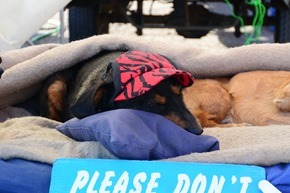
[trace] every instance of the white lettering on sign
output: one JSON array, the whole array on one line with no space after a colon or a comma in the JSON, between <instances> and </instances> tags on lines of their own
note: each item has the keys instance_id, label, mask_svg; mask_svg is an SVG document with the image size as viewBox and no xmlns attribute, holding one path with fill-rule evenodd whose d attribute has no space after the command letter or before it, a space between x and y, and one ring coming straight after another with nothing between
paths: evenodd
<instances>
[{"instance_id":1,"label":"white lettering on sign","mask_svg":"<svg viewBox=\"0 0 290 193\"><path fill-rule=\"evenodd\" d=\"M204 193L206 188L207 181L206 176L202 175L203 174L198 174L196 178L194 180L192 184L191 192L198 193Z\"/></svg>"},{"instance_id":2,"label":"white lettering on sign","mask_svg":"<svg viewBox=\"0 0 290 193\"><path fill-rule=\"evenodd\" d=\"M84 170L80 170L79 172L78 170L77 176L74 182L70 191L70 193L74 193L77 192L78 189L80 189L84 188L87 183L89 179L89 174L88 172Z\"/></svg>"},{"instance_id":3,"label":"white lettering on sign","mask_svg":"<svg viewBox=\"0 0 290 193\"><path fill-rule=\"evenodd\" d=\"M139 182L145 182L147 178L147 176L145 172L142 172L138 173L135 177L133 181L133 185L135 188L135 192L134 190L130 190L129 193L141 193L142 189L142 184Z\"/></svg>"},{"instance_id":4,"label":"white lettering on sign","mask_svg":"<svg viewBox=\"0 0 290 193\"><path fill-rule=\"evenodd\" d=\"M190 192L193 193L205 193L207 186L209 185L209 188L208 193L222 193L223 187L226 180L224 176L219 177L215 175L213 175L211 180L209 184L208 183L207 178L208 180L208 176L206 176L200 173L196 176L191 184L191 181L188 175L184 174L179 174L177 177L178 182L173 193L186 193ZM253 180L249 177L241 177L240 180L241 184L241 188L240 193L246 193L248 188L249 182L250 184ZM234 175L232 178L232 184L234 183L233 182L236 177ZM191 189L190 188L191 185Z\"/></svg>"},{"instance_id":5,"label":"white lettering on sign","mask_svg":"<svg viewBox=\"0 0 290 193\"><path fill-rule=\"evenodd\" d=\"M234 184L237 182L237 179L235 175L233 175L231 179L233 185Z\"/></svg>"},{"instance_id":6,"label":"white lettering on sign","mask_svg":"<svg viewBox=\"0 0 290 193\"><path fill-rule=\"evenodd\" d=\"M219 179L218 176L214 175L212 181L211 185L209 189L208 193L221 193L222 191L223 186L225 182L225 177L223 176L222 175Z\"/></svg>"},{"instance_id":7,"label":"white lettering on sign","mask_svg":"<svg viewBox=\"0 0 290 193\"><path fill-rule=\"evenodd\" d=\"M126 193L127 187L128 187L129 179L129 175L127 171L125 171L118 180L115 186L114 187L113 193Z\"/></svg>"},{"instance_id":8,"label":"white lettering on sign","mask_svg":"<svg viewBox=\"0 0 290 193\"><path fill-rule=\"evenodd\" d=\"M177 178L178 178L178 182L176 187L173 193L187 193L190 186L190 177L189 179L188 175L184 174L179 174Z\"/></svg>"},{"instance_id":9,"label":"white lettering on sign","mask_svg":"<svg viewBox=\"0 0 290 193\"><path fill-rule=\"evenodd\" d=\"M110 193L110 192L109 188L113 186L112 178L116 177L115 176L115 172L113 171L109 171L105 172L105 175L101 182L101 184L99 188L99 191L95 190L95 186L98 180L100 174L96 170L90 180L90 177L89 172L84 170L82 170L77 172L77 176L71 188L70 193L75 193L79 190L83 189L88 185L87 189L86 190L87 193ZM162 176L159 172L155 172L151 174L150 178L147 184L144 184L147 178L147 176L145 172L141 172L136 174L133 180L133 185L135 189L133 190L134 189L129 190L129 193L141 193L144 187L144 191L146 188L146 193L156 193L154 190L158 188L158 184L157 180ZM129 173L126 171L122 173L122 174L117 180L117 181L113 188L113 193L126 193L127 191L128 185L130 180L129 179Z\"/></svg>"},{"instance_id":10,"label":"white lettering on sign","mask_svg":"<svg viewBox=\"0 0 290 193\"><path fill-rule=\"evenodd\" d=\"M242 187L240 193L246 193L248 188L249 183L253 182L251 181L253 180L249 177L241 177L240 180L241 184L242 182Z\"/></svg>"},{"instance_id":11,"label":"white lettering on sign","mask_svg":"<svg viewBox=\"0 0 290 193\"><path fill-rule=\"evenodd\" d=\"M98 191L94 190L94 186L97 181L97 180L99 176L99 172L97 171L95 171L91 180L90 181L87 191L87 193L98 193L96 192Z\"/></svg>"},{"instance_id":12,"label":"white lettering on sign","mask_svg":"<svg viewBox=\"0 0 290 193\"><path fill-rule=\"evenodd\" d=\"M105 193L110 193L110 191L107 191L106 188L110 186L112 186L112 181L110 179L111 177L115 177L115 172L113 171L109 171L105 172L105 177L102 182L101 184L100 191L100 192Z\"/></svg>"},{"instance_id":13,"label":"white lettering on sign","mask_svg":"<svg viewBox=\"0 0 290 193\"><path fill-rule=\"evenodd\" d=\"M153 189L158 187L158 182L157 184L156 180L161 177L160 173L156 172L154 173L153 174L152 172L151 177L146 190L146 193L156 193L152 191L154 190Z\"/></svg>"},{"instance_id":14,"label":"white lettering on sign","mask_svg":"<svg viewBox=\"0 0 290 193\"><path fill-rule=\"evenodd\" d=\"M139 193L143 192L150 193L156 193L158 188L158 181L161 177L161 174L158 172L154 172L149 175L144 172L140 172L131 177L127 171L124 171L121 175L117 177L114 171L106 171L100 179L100 173L96 170L91 177L89 172L85 170L79 170L73 184L70 190L70 193L75 193L79 191L84 189L88 193L127 193ZM226 179L222 174L221 176L213 175L210 177L200 173L192 179L186 174L177 174L177 183L173 192L174 193L205 193L207 189L209 193L222 193ZM239 178L239 182L236 176L231 176L230 183L234 185L241 185L240 193L247 193L248 188L250 183L252 183L252 178L245 176ZM99 180L99 187L95 187ZM117 181L113 185L113 181Z\"/></svg>"}]
</instances>

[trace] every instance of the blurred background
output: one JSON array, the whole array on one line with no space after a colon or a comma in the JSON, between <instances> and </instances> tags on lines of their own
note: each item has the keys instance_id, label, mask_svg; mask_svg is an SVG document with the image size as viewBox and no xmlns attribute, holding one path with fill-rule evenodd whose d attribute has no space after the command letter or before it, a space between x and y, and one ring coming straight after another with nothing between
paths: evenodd
<instances>
[{"instance_id":1,"label":"blurred background","mask_svg":"<svg viewBox=\"0 0 290 193\"><path fill-rule=\"evenodd\" d=\"M62 44L101 34L116 34L126 36L139 36L153 41L157 39L163 41L176 41L198 47L213 49L218 49L238 46L256 43L262 43L275 42L284 43L290 41L290 21L289 0L283 0L208 0L139 0L135 1L125 0L52 0L47 2L40 0L0 0L1 5L0 12L0 51L20 48L38 44L53 43L58 43Z\"/></svg>"}]
</instances>

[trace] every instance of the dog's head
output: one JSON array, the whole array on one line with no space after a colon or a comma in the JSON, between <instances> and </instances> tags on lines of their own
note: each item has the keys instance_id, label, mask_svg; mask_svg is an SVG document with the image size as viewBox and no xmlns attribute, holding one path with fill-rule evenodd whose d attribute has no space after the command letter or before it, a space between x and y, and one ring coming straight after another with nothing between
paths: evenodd
<instances>
[{"instance_id":1,"label":"dog's head","mask_svg":"<svg viewBox=\"0 0 290 193\"><path fill-rule=\"evenodd\" d=\"M72 112L76 117L81 118L97 113L115 109L132 109L141 110L154 113L159 114L167 118L181 127L194 134L202 134L202 129L196 119L189 111L186 107L183 98L182 91L184 87L189 86L194 82L190 74L181 71L172 66L169 60L159 55L151 55L146 52L146 58L140 57L140 52L137 57L134 52L129 54L120 56L126 61L126 64L121 63L118 59L111 64L111 68L108 68L107 75L112 73L115 80L104 83L100 88L91 88L82 94L72 107ZM154 63L149 63L154 57ZM141 61L141 65L135 65L135 64ZM128 69L133 66L133 70Z\"/></svg>"},{"instance_id":2,"label":"dog's head","mask_svg":"<svg viewBox=\"0 0 290 193\"><path fill-rule=\"evenodd\" d=\"M106 111L116 109L133 109L145 111L154 113L159 114L165 117L178 125L186 130L190 132L198 135L202 133L203 131L196 119L190 112L186 107L183 98L182 92L184 88L173 76L164 80L155 86L149 91L137 97L131 99L111 102L111 98L114 93L114 88L113 84L106 84L99 88L96 92L92 92L93 90L88 91L83 97L87 97L91 100L84 99L80 100L72 107L78 116L80 118L88 116L92 114ZM88 111L88 108L81 108L85 106L89 106L94 109L94 112Z\"/></svg>"},{"instance_id":3,"label":"dog's head","mask_svg":"<svg viewBox=\"0 0 290 193\"><path fill-rule=\"evenodd\" d=\"M183 100L183 96L182 92L184 88L173 76L164 80L155 86L149 91L144 94L129 100L117 101L114 102L114 109L123 108L128 108L141 110L154 113L159 114L165 117L191 133L198 134L198 135L202 133L202 130L198 123L196 119L190 112L186 107Z\"/></svg>"}]
</instances>

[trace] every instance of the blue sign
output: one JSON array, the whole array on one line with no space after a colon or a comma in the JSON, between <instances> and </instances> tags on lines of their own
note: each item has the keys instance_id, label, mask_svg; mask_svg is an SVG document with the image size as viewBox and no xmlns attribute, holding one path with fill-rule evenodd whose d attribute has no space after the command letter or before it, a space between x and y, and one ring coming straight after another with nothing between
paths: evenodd
<instances>
[{"instance_id":1,"label":"blue sign","mask_svg":"<svg viewBox=\"0 0 290 193\"><path fill-rule=\"evenodd\" d=\"M265 171L262 167L241 165L221 164L206 164L182 162L152 161L106 160L108 159L58 159L53 166L50 190L51 193L81 193L85 192L96 193L140 193L142 192L151 193L227 193L231 192L238 193L261 193L258 187L258 183L262 180L265 180Z\"/></svg>"}]
</instances>

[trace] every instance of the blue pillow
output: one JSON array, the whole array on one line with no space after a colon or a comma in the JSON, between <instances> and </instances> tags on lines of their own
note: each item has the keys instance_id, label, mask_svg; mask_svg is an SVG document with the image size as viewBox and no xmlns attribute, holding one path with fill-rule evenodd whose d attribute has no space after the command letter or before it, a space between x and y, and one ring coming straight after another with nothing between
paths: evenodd
<instances>
[{"instance_id":1,"label":"blue pillow","mask_svg":"<svg viewBox=\"0 0 290 193\"><path fill-rule=\"evenodd\" d=\"M186 131L167 119L160 115L142 111L125 109L118 109L97 114L81 119L74 118L57 127L57 130L69 137L79 141L98 141L113 154L120 158L125 159L150 160L169 158L192 153L193 152L206 152L216 150L218 150L219 146L218 140L214 137L202 135L198 136L190 133Z\"/></svg>"},{"instance_id":2,"label":"blue pillow","mask_svg":"<svg viewBox=\"0 0 290 193\"><path fill-rule=\"evenodd\" d=\"M52 166L44 163L30 161L22 159L12 159L8 160L0 160L0 192L13 193L17 192L26 193L38 192L45 193L49 192L50 181L51 175L51 170Z\"/></svg>"}]
</instances>

